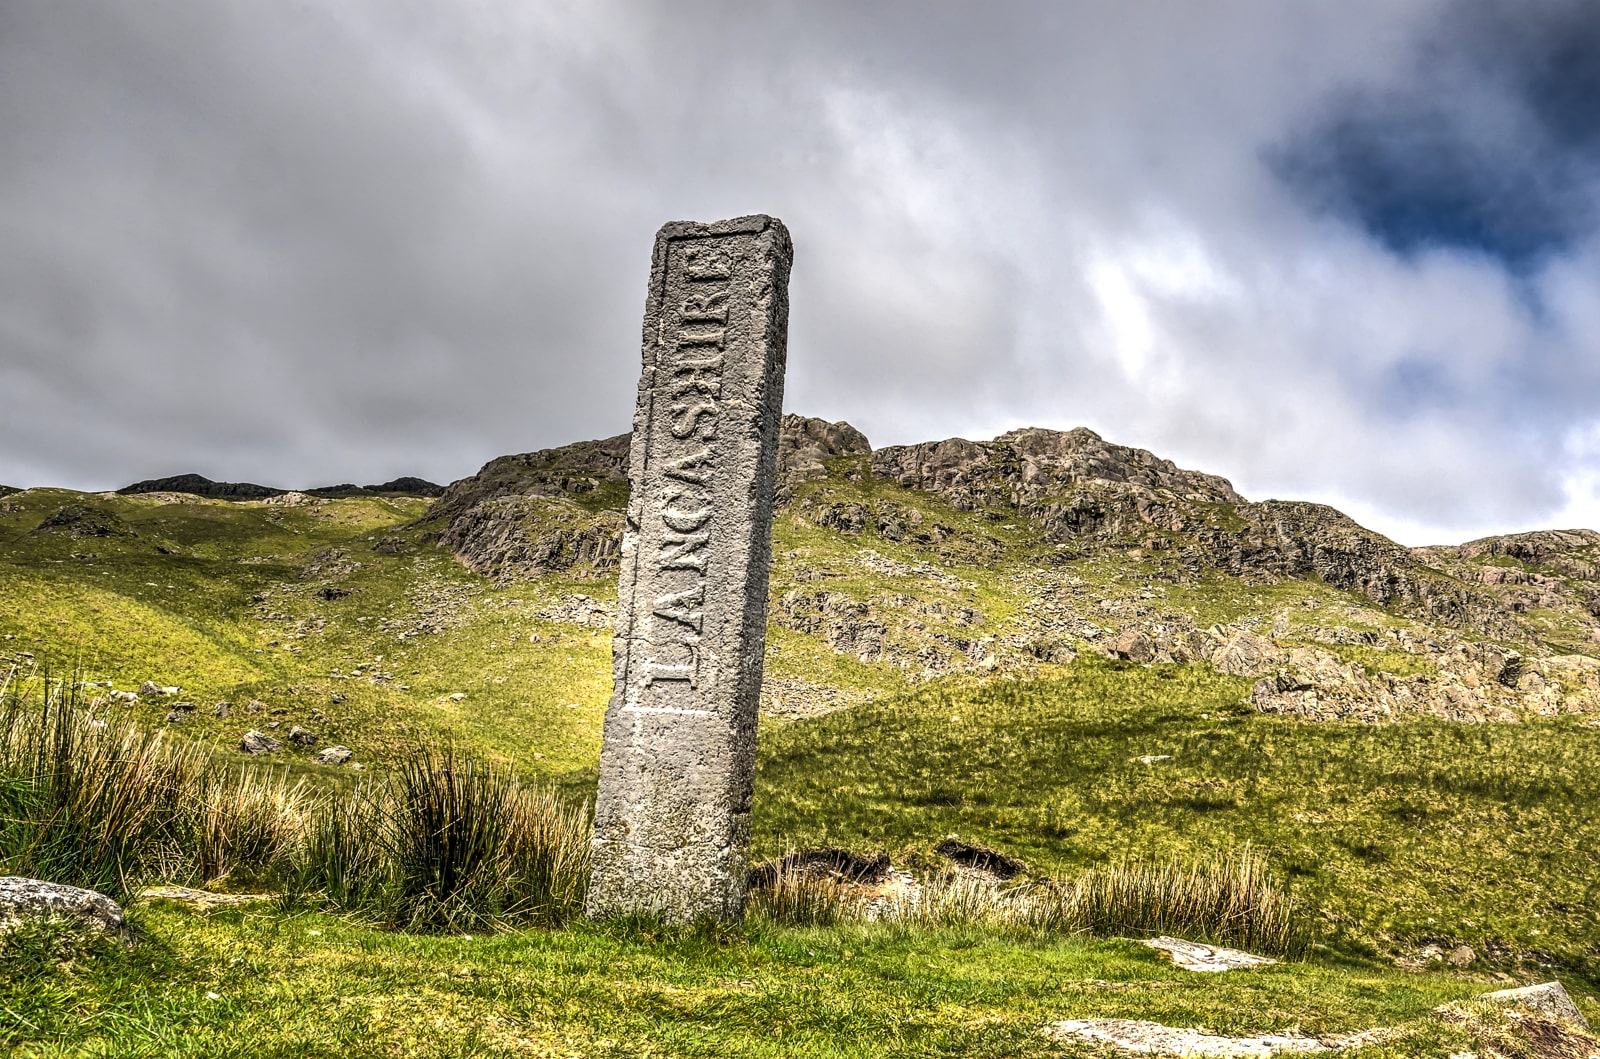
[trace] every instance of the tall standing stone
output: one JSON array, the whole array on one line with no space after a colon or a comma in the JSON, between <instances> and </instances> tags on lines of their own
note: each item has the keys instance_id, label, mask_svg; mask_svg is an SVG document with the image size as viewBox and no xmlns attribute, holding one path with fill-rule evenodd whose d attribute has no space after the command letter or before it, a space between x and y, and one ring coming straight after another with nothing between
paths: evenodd
<instances>
[{"instance_id":1,"label":"tall standing stone","mask_svg":"<svg viewBox=\"0 0 1600 1059\"><path fill-rule=\"evenodd\" d=\"M793 250L782 222L760 215L707 224L669 222L656 236L643 331L643 364L631 444L631 496L623 542L614 646L614 691L605 717L587 913L594 918L649 911L680 922L705 915L734 919L743 913L758 704L762 677L776 460L786 354L788 279Z\"/></svg>"}]
</instances>

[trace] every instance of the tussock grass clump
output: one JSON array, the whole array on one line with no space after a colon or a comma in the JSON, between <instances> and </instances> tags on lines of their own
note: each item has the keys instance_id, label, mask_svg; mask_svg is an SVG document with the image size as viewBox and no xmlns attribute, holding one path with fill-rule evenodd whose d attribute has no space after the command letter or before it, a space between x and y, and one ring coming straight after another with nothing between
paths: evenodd
<instances>
[{"instance_id":1,"label":"tussock grass clump","mask_svg":"<svg viewBox=\"0 0 1600 1059\"><path fill-rule=\"evenodd\" d=\"M203 748L97 717L79 702L75 688L60 681L37 680L37 694L29 694L13 669L0 684L0 870L92 888L117 896L127 892L135 879L150 875L184 874L193 850L194 809L206 784L208 758Z\"/></svg>"},{"instance_id":2,"label":"tussock grass clump","mask_svg":"<svg viewBox=\"0 0 1600 1059\"><path fill-rule=\"evenodd\" d=\"M338 907L360 911L401 929L427 931L562 923L580 911L589 868L589 819L586 806L572 807L556 794L522 785L508 769L447 746L419 746L391 781L340 793L314 790L273 770L223 764L203 745L97 715L68 682L19 678L14 670L0 679L0 871L90 888L121 899L146 882L288 884L302 894L321 894Z\"/></svg>"},{"instance_id":3,"label":"tussock grass clump","mask_svg":"<svg viewBox=\"0 0 1600 1059\"><path fill-rule=\"evenodd\" d=\"M589 865L589 828L586 812L569 810L558 798L525 788L506 770L448 747L422 749L402 767L387 794L391 809L382 844L390 855L394 886L387 907L406 927L449 929L506 919L559 923L579 910Z\"/></svg>"},{"instance_id":4,"label":"tussock grass clump","mask_svg":"<svg viewBox=\"0 0 1600 1059\"><path fill-rule=\"evenodd\" d=\"M1270 875L1264 861L1248 850L1207 861L1156 865L1129 863L1089 870L1073 879L1062 902L1068 916L1094 935L1172 934L1193 940L1232 944L1251 951L1295 956L1308 950L1312 939L1297 917L1292 895Z\"/></svg>"},{"instance_id":5,"label":"tussock grass clump","mask_svg":"<svg viewBox=\"0 0 1600 1059\"><path fill-rule=\"evenodd\" d=\"M236 774L213 768L208 771L195 822L193 852L199 878L211 882L228 879L267 880L277 875L302 852L309 817L312 811L312 797L301 780L289 785L281 774L242 765Z\"/></svg>"},{"instance_id":6,"label":"tussock grass clump","mask_svg":"<svg viewBox=\"0 0 1600 1059\"><path fill-rule=\"evenodd\" d=\"M373 913L402 930L441 931L515 924L559 925L580 912L589 870L590 827L587 807L572 807L554 793L524 786L508 770L448 746L419 748L388 785L359 788L320 807L312 817L300 881L302 889L320 891L339 907Z\"/></svg>"},{"instance_id":7,"label":"tussock grass clump","mask_svg":"<svg viewBox=\"0 0 1600 1059\"><path fill-rule=\"evenodd\" d=\"M757 921L787 925L820 926L869 921L935 928L973 925L1043 934L1085 934L1135 937L1171 934L1194 940L1234 945L1262 954L1300 956L1310 950L1311 936L1287 890L1272 878L1261 858L1248 850L1190 864L1128 863L1088 870L1075 877L1048 879L1007 887L972 873L948 873L926 884L883 887L863 886L832 873L815 871L788 858L761 874L750 893L748 914Z\"/></svg>"}]
</instances>

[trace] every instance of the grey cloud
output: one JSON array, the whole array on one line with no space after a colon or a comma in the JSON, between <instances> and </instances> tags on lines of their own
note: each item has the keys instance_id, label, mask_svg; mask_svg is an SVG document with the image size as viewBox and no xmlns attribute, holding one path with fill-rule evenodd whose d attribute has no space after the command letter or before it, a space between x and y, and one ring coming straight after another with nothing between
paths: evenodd
<instances>
[{"instance_id":1,"label":"grey cloud","mask_svg":"<svg viewBox=\"0 0 1600 1059\"><path fill-rule=\"evenodd\" d=\"M162 3L15 4L0 15L0 370L0 481L103 487L179 471L294 485L410 474L449 480L500 454L618 432L628 423L650 237L660 222L770 211L796 235L789 402L795 410L853 420L878 444L1077 423L1235 479L1244 492L1335 499L1382 527L1444 537L1555 517L1593 453L1575 443L1600 408L1593 239L1576 229L1532 270L1428 248L1404 255L1345 213L1323 211L1268 163L1274 149L1315 134L1351 99L1427 99L1440 82L1416 57L1431 46L1472 90L1476 115L1556 97L1538 139L1553 165L1584 158L1588 126L1559 102L1577 81L1537 83L1535 62L1472 77L1478 38L1498 7L1430 0L1312 5L849 3L370 3L289 5ZM1556 25L1577 8L1555 1L1518 7L1532 26ZM1473 129L1498 159L1524 136Z\"/></svg>"}]
</instances>

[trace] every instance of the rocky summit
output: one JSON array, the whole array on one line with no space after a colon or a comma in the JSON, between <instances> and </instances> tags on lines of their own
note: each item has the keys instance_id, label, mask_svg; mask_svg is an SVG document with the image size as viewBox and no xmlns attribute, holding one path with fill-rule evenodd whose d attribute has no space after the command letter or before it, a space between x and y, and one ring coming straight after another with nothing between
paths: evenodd
<instances>
[{"instance_id":1,"label":"rocky summit","mask_svg":"<svg viewBox=\"0 0 1600 1059\"><path fill-rule=\"evenodd\" d=\"M1493 538L1452 547L1407 549L1323 504L1243 498L1222 476L1181 468L1147 451L1111 443L1091 430L1022 429L982 442L956 439L876 449L851 425L788 414L782 424L778 524L771 621L862 663L899 670L909 680L965 669L976 671L1065 662L1087 649L1138 664L1203 663L1255 681L1250 704L1260 711L1368 721L1412 711L1465 720L1511 720L1524 713L1599 712L1600 532L1557 531ZM604 582L616 572L626 502L628 435L498 459L447 489L430 513L438 540L470 568L506 582L547 577ZM851 693L786 679L780 661L768 683L773 709L835 707Z\"/></svg>"}]
</instances>

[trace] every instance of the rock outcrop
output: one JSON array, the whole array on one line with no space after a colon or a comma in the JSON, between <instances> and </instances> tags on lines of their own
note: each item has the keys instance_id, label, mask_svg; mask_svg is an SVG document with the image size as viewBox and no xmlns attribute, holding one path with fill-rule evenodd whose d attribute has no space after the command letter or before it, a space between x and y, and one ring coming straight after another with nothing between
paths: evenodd
<instances>
[{"instance_id":1,"label":"rock outcrop","mask_svg":"<svg viewBox=\"0 0 1600 1059\"><path fill-rule=\"evenodd\" d=\"M778 456L778 474L780 487L791 487L797 483L825 476L827 472L826 462L837 457L870 455L872 450L866 436L846 422L830 423L822 419L785 414L781 421Z\"/></svg>"},{"instance_id":2,"label":"rock outcrop","mask_svg":"<svg viewBox=\"0 0 1600 1059\"><path fill-rule=\"evenodd\" d=\"M1103 482L1134 486L1151 491L1162 490L1190 502L1237 504L1244 502L1224 477L1179 469L1174 463L1142 450L1108 443L1093 431L1082 427L1066 432L1035 428L1012 431L990 442L973 442L963 439L881 448L872 453L872 474L908 487L943 494L960 508L999 505L1031 510L1076 483Z\"/></svg>"},{"instance_id":3,"label":"rock outcrop","mask_svg":"<svg viewBox=\"0 0 1600 1059\"><path fill-rule=\"evenodd\" d=\"M183 474L164 478L147 480L124 487L116 492L127 495L150 493L183 493L210 498L233 499L261 499L279 495L288 491L246 482L217 482L198 474Z\"/></svg>"},{"instance_id":4,"label":"rock outcrop","mask_svg":"<svg viewBox=\"0 0 1600 1059\"><path fill-rule=\"evenodd\" d=\"M30 536L65 536L73 539L127 537L137 536L134 530L119 516L113 512L96 507L79 504L69 504L48 516L30 532Z\"/></svg>"},{"instance_id":5,"label":"rock outcrop","mask_svg":"<svg viewBox=\"0 0 1600 1059\"><path fill-rule=\"evenodd\" d=\"M474 475L450 485L429 515L445 523L439 540L475 571L504 578L535 577L557 571L578 577L607 575L618 567L627 487L630 434L496 459ZM781 499L798 482L826 473L825 460L871 452L865 437L850 425L786 414L781 424L779 454Z\"/></svg>"}]
</instances>

